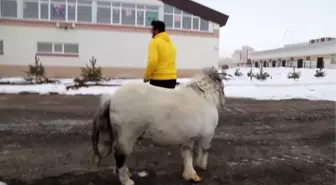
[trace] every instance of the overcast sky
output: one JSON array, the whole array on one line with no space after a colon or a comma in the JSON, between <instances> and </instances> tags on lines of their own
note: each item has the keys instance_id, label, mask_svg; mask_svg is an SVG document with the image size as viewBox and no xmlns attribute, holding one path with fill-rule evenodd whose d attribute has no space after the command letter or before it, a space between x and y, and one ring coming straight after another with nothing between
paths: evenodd
<instances>
[{"instance_id":1,"label":"overcast sky","mask_svg":"<svg viewBox=\"0 0 336 185\"><path fill-rule=\"evenodd\" d=\"M336 0L194 0L226 14L230 16L226 26L222 27L220 31L220 57L231 56L234 50L241 48L242 45L248 45L257 50L270 49L280 47L284 44L307 41L314 38L325 37L336 37Z\"/></svg>"}]
</instances>

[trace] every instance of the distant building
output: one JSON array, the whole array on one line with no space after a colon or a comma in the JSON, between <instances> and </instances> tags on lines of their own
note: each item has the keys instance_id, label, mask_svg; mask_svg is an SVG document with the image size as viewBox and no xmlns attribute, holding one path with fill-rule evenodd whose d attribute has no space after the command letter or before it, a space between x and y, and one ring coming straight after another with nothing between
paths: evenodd
<instances>
[{"instance_id":1,"label":"distant building","mask_svg":"<svg viewBox=\"0 0 336 185\"><path fill-rule=\"evenodd\" d=\"M238 49L234 51L234 52L231 57L236 63L241 64L245 64L247 62L249 53L254 52L254 49L252 47L248 46L242 46L242 47L239 51Z\"/></svg>"},{"instance_id":2,"label":"distant building","mask_svg":"<svg viewBox=\"0 0 336 185\"><path fill-rule=\"evenodd\" d=\"M236 65L232 59L232 58L227 57L225 58L220 59L219 64L219 69L223 69L227 67L231 67Z\"/></svg>"},{"instance_id":3,"label":"distant building","mask_svg":"<svg viewBox=\"0 0 336 185\"><path fill-rule=\"evenodd\" d=\"M97 65L102 68L104 76L109 77L125 76L134 77L142 77L146 65L148 44L151 39L150 26L152 20L163 20L166 24L167 30L177 50L177 61L178 77L184 77L192 75L202 67L218 65L219 55L218 47L219 41L219 28L225 26L229 16L189 0L178 1L174 0L0 0L0 76L21 76L26 75L27 65L33 63L35 53L39 56L45 67L48 77L75 77L80 75L81 69L92 55L97 59Z\"/></svg>"},{"instance_id":4,"label":"distant building","mask_svg":"<svg viewBox=\"0 0 336 185\"><path fill-rule=\"evenodd\" d=\"M241 61L241 52L242 54L241 50L237 49L233 51L235 52L231 55L231 59L235 61L235 63L240 63Z\"/></svg>"},{"instance_id":5,"label":"distant building","mask_svg":"<svg viewBox=\"0 0 336 185\"><path fill-rule=\"evenodd\" d=\"M298 68L336 68L336 38L326 37L322 37L324 38L312 39L307 42L298 43L286 45L284 47L275 49L260 51L253 52L249 53L249 57L255 67L262 65L265 67L292 67L294 66Z\"/></svg>"}]
</instances>

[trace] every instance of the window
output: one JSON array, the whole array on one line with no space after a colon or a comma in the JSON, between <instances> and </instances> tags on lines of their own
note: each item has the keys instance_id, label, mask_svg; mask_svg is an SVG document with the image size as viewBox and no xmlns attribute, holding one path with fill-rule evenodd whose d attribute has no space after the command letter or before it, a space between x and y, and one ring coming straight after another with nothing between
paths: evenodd
<instances>
[{"instance_id":1,"label":"window","mask_svg":"<svg viewBox=\"0 0 336 185\"><path fill-rule=\"evenodd\" d=\"M191 29L192 21L192 19L191 14L184 12L183 12L182 27L184 29Z\"/></svg>"},{"instance_id":2,"label":"window","mask_svg":"<svg viewBox=\"0 0 336 185\"><path fill-rule=\"evenodd\" d=\"M77 54L79 53L79 45L77 44L64 44L64 53L68 53Z\"/></svg>"},{"instance_id":3,"label":"window","mask_svg":"<svg viewBox=\"0 0 336 185\"><path fill-rule=\"evenodd\" d=\"M173 15L167 14L165 14L164 17L164 21L166 25L167 28L173 28Z\"/></svg>"},{"instance_id":4,"label":"window","mask_svg":"<svg viewBox=\"0 0 336 185\"><path fill-rule=\"evenodd\" d=\"M80 22L92 22L92 1L90 0L78 0L77 7L77 21Z\"/></svg>"},{"instance_id":5,"label":"window","mask_svg":"<svg viewBox=\"0 0 336 185\"><path fill-rule=\"evenodd\" d=\"M122 17L121 23L125 25L135 25L136 20L135 22L136 17L135 12L135 6L137 5L130 3L122 3L122 10L121 8L122 14L121 13Z\"/></svg>"},{"instance_id":6,"label":"window","mask_svg":"<svg viewBox=\"0 0 336 185\"><path fill-rule=\"evenodd\" d=\"M164 13L173 13L174 9L173 11L174 8L172 6L165 4L164 5Z\"/></svg>"},{"instance_id":7,"label":"window","mask_svg":"<svg viewBox=\"0 0 336 185\"><path fill-rule=\"evenodd\" d=\"M16 16L17 14L16 10L17 6L16 1L22 1L22 12L23 18L30 19L48 20L55 21L63 21L86 22L91 23L95 17L97 23L108 24L119 24L137 26L150 26L153 20L158 20L159 14L160 6L156 5L129 3L115 2L117 1L96 0L98 5L93 8L92 0L0 0L1 6L1 16ZM192 27L191 18L186 18L184 27L188 28ZM177 9L172 9L173 12L176 12L182 15L182 11ZM175 20L171 15L171 26ZM182 16L178 24L182 27ZM93 12L96 14L93 17Z\"/></svg>"},{"instance_id":8,"label":"window","mask_svg":"<svg viewBox=\"0 0 336 185\"><path fill-rule=\"evenodd\" d=\"M76 9L76 0L67 0L67 19L70 21L76 21L76 14L77 16Z\"/></svg>"},{"instance_id":9,"label":"window","mask_svg":"<svg viewBox=\"0 0 336 185\"><path fill-rule=\"evenodd\" d=\"M109 2L99 2L98 0L97 5L97 22L100 23L111 23L111 3Z\"/></svg>"},{"instance_id":10,"label":"window","mask_svg":"<svg viewBox=\"0 0 336 185\"><path fill-rule=\"evenodd\" d=\"M201 19L200 24L200 30L203 31L209 31L209 22L207 20Z\"/></svg>"},{"instance_id":11,"label":"window","mask_svg":"<svg viewBox=\"0 0 336 185\"><path fill-rule=\"evenodd\" d=\"M199 25L200 21L200 18L195 16L193 16L193 20L192 24L193 26L193 30L199 30L200 28L200 23Z\"/></svg>"},{"instance_id":12,"label":"window","mask_svg":"<svg viewBox=\"0 0 336 185\"><path fill-rule=\"evenodd\" d=\"M146 26L150 26L152 21L154 20L158 20L159 14L159 6L151 5L146 5Z\"/></svg>"},{"instance_id":13,"label":"window","mask_svg":"<svg viewBox=\"0 0 336 185\"><path fill-rule=\"evenodd\" d=\"M120 23L121 19L121 11L120 13L121 9L121 3L114 2L113 4L112 2L112 23L115 24L120 24L121 22Z\"/></svg>"},{"instance_id":14,"label":"window","mask_svg":"<svg viewBox=\"0 0 336 185\"><path fill-rule=\"evenodd\" d=\"M66 43L61 43L43 42L38 42L37 45L37 52L40 53L46 53L63 54L78 54L79 52L79 48L78 44Z\"/></svg>"},{"instance_id":15,"label":"window","mask_svg":"<svg viewBox=\"0 0 336 185\"><path fill-rule=\"evenodd\" d=\"M53 47L52 43L42 42L38 42L37 45L37 52L40 53L52 53L53 51Z\"/></svg>"},{"instance_id":16,"label":"window","mask_svg":"<svg viewBox=\"0 0 336 185\"><path fill-rule=\"evenodd\" d=\"M25 0L23 3L23 18L34 19L38 19L38 5L39 7L38 1L32 0Z\"/></svg>"},{"instance_id":17,"label":"window","mask_svg":"<svg viewBox=\"0 0 336 185\"><path fill-rule=\"evenodd\" d=\"M40 19L47 20L49 19L49 1L47 0L40 0Z\"/></svg>"},{"instance_id":18,"label":"window","mask_svg":"<svg viewBox=\"0 0 336 185\"><path fill-rule=\"evenodd\" d=\"M170 6L171 5L164 4L164 22L166 23L166 27L169 28L174 28L174 7Z\"/></svg>"},{"instance_id":19,"label":"window","mask_svg":"<svg viewBox=\"0 0 336 185\"><path fill-rule=\"evenodd\" d=\"M65 20L66 16L66 5L65 0L50 0L50 19L53 20Z\"/></svg>"},{"instance_id":20,"label":"window","mask_svg":"<svg viewBox=\"0 0 336 185\"><path fill-rule=\"evenodd\" d=\"M58 53L62 53L63 51L63 44L53 44L53 52Z\"/></svg>"},{"instance_id":21,"label":"window","mask_svg":"<svg viewBox=\"0 0 336 185\"><path fill-rule=\"evenodd\" d=\"M0 40L0 55L3 55L4 53L4 51L3 40Z\"/></svg>"},{"instance_id":22,"label":"window","mask_svg":"<svg viewBox=\"0 0 336 185\"><path fill-rule=\"evenodd\" d=\"M164 4L164 22L166 23L166 27L169 28L181 29L192 30L209 31L209 21L201 19L200 18L189 13L176 8L169 5Z\"/></svg>"},{"instance_id":23,"label":"window","mask_svg":"<svg viewBox=\"0 0 336 185\"><path fill-rule=\"evenodd\" d=\"M154 20L158 20L158 12L157 12L150 10L146 10L146 26L150 26L152 21Z\"/></svg>"},{"instance_id":24,"label":"window","mask_svg":"<svg viewBox=\"0 0 336 185\"><path fill-rule=\"evenodd\" d=\"M181 28L182 24L182 11L176 8L174 8L174 28Z\"/></svg>"},{"instance_id":25,"label":"window","mask_svg":"<svg viewBox=\"0 0 336 185\"><path fill-rule=\"evenodd\" d=\"M1 17L16 18L17 16L17 1L15 0L1 0L0 3L0 7Z\"/></svg>"},{"instance_id":26,"label":"window","mask_svg":"<svg viewBox=\"0 0 336 185\"><path fill-rule=\"evenodd\" d=\"M336 64L336 55L334 54L332 54L330 60L330 64ZM1 41L0 43L0 55L1 53Z\"/></svg>"},{"instance_id":27,"label":"window","mask_svg":"<svg viewBox=\"0 0 336 185\"><path fill-rule=\"evenodd\" d=\"M137 16L136 25L142 26L145 25L145 6L143 5L137 5Z\"/></svg>"}]
</instances>

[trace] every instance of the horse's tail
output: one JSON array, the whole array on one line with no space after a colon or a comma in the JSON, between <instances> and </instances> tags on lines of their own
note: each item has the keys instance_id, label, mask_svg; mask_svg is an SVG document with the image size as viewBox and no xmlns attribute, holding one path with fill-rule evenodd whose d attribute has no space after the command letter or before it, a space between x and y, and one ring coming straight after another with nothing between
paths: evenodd
<instances>
[{"instance_id":1,"label":"horse's tail","mask_svg":"<svg viewBox=\"0 0 336 185\"><path fill-rule=\"evenodd\" d=\"M99 151L98 147L100 132L103 126L104 127L105 127L109 135L109 142L104 145L108 147L108 150L104 157L112 153L112 149L114 141L114 137L110 118L109 113L110 112L111 96L109 95L102 95L100 99L100 102L98 112L94 119L92 127L92 141L94 162L97 166L99 165L102 158L102 156Z\"/></svg>"}]
</instances>

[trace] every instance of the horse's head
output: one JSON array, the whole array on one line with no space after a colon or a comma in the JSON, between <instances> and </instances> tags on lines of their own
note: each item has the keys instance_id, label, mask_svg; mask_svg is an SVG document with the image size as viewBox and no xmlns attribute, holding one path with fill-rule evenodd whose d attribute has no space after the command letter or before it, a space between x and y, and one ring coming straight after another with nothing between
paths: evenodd
<instances>
[{"instance_id":1,"label":"horse's head","mask_svg":"<svg viewBox=\"0 0 336 185\"><path fill-rule=\"evenodd\" d=\"M201 74L194 77L191 81L190 86L194 86L200 93L204 95L205 98L209 101L213 102L217 107L222 106L220 107L224 107L225 99L224 86L222 81L216 69L212 67L213 68L206 68L202 69Z\"/></svg>"}]
</instances>

